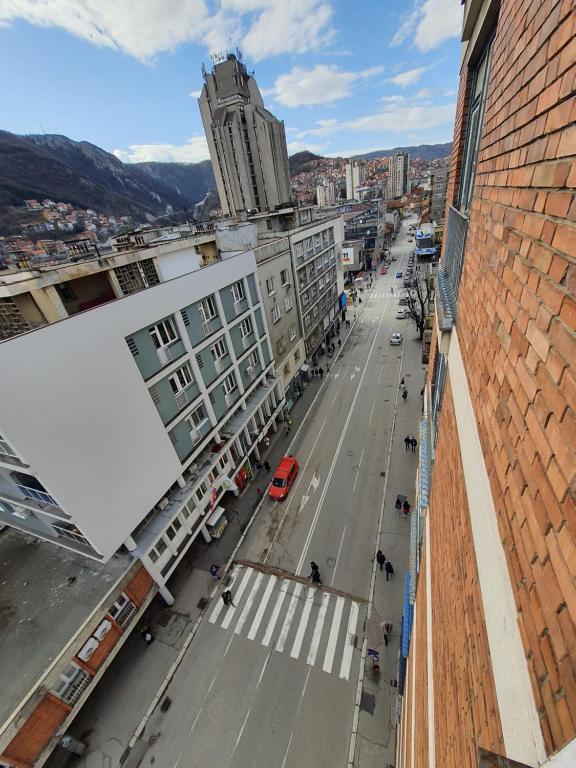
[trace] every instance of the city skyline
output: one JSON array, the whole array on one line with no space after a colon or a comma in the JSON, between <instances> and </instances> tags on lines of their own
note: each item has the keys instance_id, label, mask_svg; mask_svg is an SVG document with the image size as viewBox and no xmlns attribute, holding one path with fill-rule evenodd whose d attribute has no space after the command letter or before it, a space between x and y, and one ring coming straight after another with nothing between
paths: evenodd
<instances>
[{"instance_id":1,"label":"city skyline","mask_svg":"<svg viewBox=\"0 0 576 768\"><path fill-rule=\"evenodd\" d=\"M212 67L210 52L240 49L249 70L255 71L267 108L285 122L289 154L306 149L327 156L342 156L405 145L451 141L454 116L461 16L461 6L448 0L416 0L408 10L395 0L382 8L376 2L367 5L363 14L351 15L342 1L280 4L267 0L226 0L218 10L191 3L163 18L161 3L151 0L135 20L125 2L119 2L101 17L87 0L68 8L68 0L53 0L43 11L25 0L0 4L0 62L11 75L3 90L12 108L0 127L16 133L57 133L96 144L127 162L152 160L194 162L209 158L197 103L202 83L201 66ZM20 67L8 66L17 56ZM442 27L433 21L442 17ZM19 52L28 52L23 62Z\"/></svg>"}]
</instances>

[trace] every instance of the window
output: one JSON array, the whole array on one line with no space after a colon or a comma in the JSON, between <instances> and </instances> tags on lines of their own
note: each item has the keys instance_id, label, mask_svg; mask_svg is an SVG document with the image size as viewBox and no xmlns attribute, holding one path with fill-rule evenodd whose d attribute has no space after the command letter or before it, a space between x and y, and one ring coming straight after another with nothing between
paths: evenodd
<instances>
[{"instance_id":1,"label":"window","mask_svg":"<svg viewBox=\"0 0 576 768\"><path fill-rule=\"evenodd\" d=\"M299 260L302 259L304 251L304 246L303 242L297 242L294 247L295 251L296 258Z\"/></svg>"},{"instance_id":2,"label":"window","mask_svg":"<svg viewBox=\"0 0 576 768\"><path fill-rule=\"evenodd\" d=\"M278 322L280 319L280 308L276 305L274 306L273 306L271 311L272 321L274 323Z\"/></svg>"},{"instance_id":3,"label":"window","mask_svg":"<svg viewBox=\"0 0 576 768\"><path fill-rule=\"evenodd\" d=\"M295 339L297 334L296 327L296 323L295 325L294 323L290 325L289 333L290 339L291 341Z\"/></svg>"},{"instance_id":4,"label":"window","mask_svg":"<svg viewBox=\"0 0 576 768\"><path fill-rule=\"evenodd\" d=\"M225 455L220 458L218 463L221 470L225 470L226 467L228 462L228 457Z\"/></svg>"},{"instance_id":5,"label":"window","mask_svg":"<svg viewBox=\"0 0 576 768\"><path fill-rule=\"evenodd\" d=\"M160 538L157 543L156 542L155 548L159 556L163 554L166 550L167 549L167 545L165 541L161 538Z\"/></svg>"},{"instance_id":6,"label":"window","mask_svg":"<svg viewBox=\"0 0 576 768\"><path fill-rule=\"evenodd\" d=\"M208 418L207 413L203 404L199 404L190 414L187 418L189 423L192 428L197 428L204 423L205 423Z\"/></svg>"},{"instance_id":7,"label":"window","mask_svg":"<svg viewBox=\"0 0 576 768\"><path fill-rule=\"evenodd\" d=\"M173 392L177 394L181 392L191 385L194 381L189 364L186 364L177 370L173 375L168 378Z\"/></svg>"},{"instance_id":8,"label":"window","mask_svg":"<svg viewBox=\"0 0 576 768\"><path fill-rule=\"evenodd\" d=\"M202 300L199 305L199 310L203 320L205 322L217 316L217 314L212 296L209 296Z\"/></svg>"},{"instance_id":9,"label":"window","mask_svg":"<svg viewBox=\"0 0 576 768\"><path fill-rule=\"evenodd\" d=\"M275 292L274 281L274 277L271 277L266 280L266 287L268 295L273 295Z\"/></svg>"},{"instance_id":10,"label":"window","mask_svg":"<svg viewBox=\"0 0 576 768\"><path fill-rule=\"evenodd\" d=\"M283 287L289 285L290 283L289 277L289 273L287 269L281 271L281 283Z\"/></svg>"},{"instance_id":11,"label":"window","mask_svg":"<svg viewBox=\"0 0 576 768\"><path fill-rule=\"evenodd\" d=\"M239 281L232 285L232 292L235 304L245 299L245 295L243 283Z\"/></svg>"},{"instance_id":12,"label":"window","mask_svg":"<svg viewBox=\"0 0 576 768\"><path fill-rule=\"evenodd\" d=\"M254 332L253 331L252 323L250 318L245 318L240 324L241 333L242 339L247 337Z\"/></svg>"},{"instance_id":13,"label":"window","mask_svg":"<svg viewBox=\"0 0 576 768\"><path fill-rule=\"evenodd\" d=\"M294 353L294 359L296 365L300 360L300 350L297 349Z\"/></svg>"},{"instance_id":14,"label":"window","mask_svg":"<svg viewBox=\"0 0 576 768\"><path fill-rule=\"evenodd\" d=\"M307 238L305 242L306 250L308 252L312 251L313 247L313 241L311 237L309 238Z\"/></svg>"},{"instance_id":15,"label":"window","mask_svg":"<svg viewBox=\"0 0 576 768\"><path fill-rule=\"evenodd\" d=\"M207 492L207 488L206 483L202 482L195 492L198 501L202 501L202 500Z\"/></svg>"},{"instance_id":16,"label":"window","mask_svg":"<svg viewBox=\"0 0 576 768\"><path fill-rule=\"evenodd\" d=\"M493 37L491 38L485 47L476 65L470 68L471 91L466 132L465 146L460 184L459 204L460 210L469 210L471 202L479 147L488 85Z\"/></svg>"},{"instance_id":17,"label":"window","mask_svg":"<svg viewBox=\"0 0 576 768\"><path fill-rule=\"evenodd\" d=\"M172 343L178 339L173 320L170 318L166 318L150 328L149 332L155 345L156 349L162 348Z\"/></svg>"},{"instance_id":18,"label":"window","mask_svg":"<svg viewBox=\"0 0 576 768\"><path fill-rule=\"evenodd\" d=\"M285 305L286 311L290 311L293 307L293 301L291 296L287 296L285 299Z\"/></svg>"},{"instance_id":19,"label":"window","mask_svg":"<svg viewBox=\"0 0 576 768\"><path fill-rule=\"evenodd\" d=\"M71 287L68 283L63 283L56 286L57 291L61 298L64 302L68 302L72 301L76 299L75 293Z\"/></svg>"},{"instance_id":20,"label":"window","mask_svg":"<svg viewBox=\"0 0 576 768\"><path fill-rule=\"evenodd\" d=\"M320 234L316 234L314 237L314 243L315 249L319 249L321 246L321 236Z\"/></svg>"},{"instance_id":21,"label":"window","mask_svg":"<svg viewBox=\"0 0 576 768\"><path fill-rule=\"evenodd\" d=\"M257 368L256 367L259 363L259 359L257 351L253 351L249 356L247 359L247 367L253 369Z\"/></svg>"},{"instance_id":22,"label":"window","mask_svg":"<svg viewBox=\"0 0 576 768\"><path fill-rule=\"evenodd\" d=\"M223 339L221 337L210 349L211 353L214 360L220 360L227 356L228 352L225 344Z\"/></svg>"},{"instance_id":23,"label":"window","mask_svg":"<svg viewBox=\"0 0 576 768\"><path fill-rule=\"evenodd\" d=\"M287 377L289 375L290 371L290 364L288 363L286 363L283 368L283 375Z\"/></svg>"},{"instance_id":24,"label":"window","mask_svg":"<svg viewBox=\"0 0 576 768\"><path fill-rule=\"evenodd\" d=\"M131 264L126 264L113 269L123 294L128 295L149 287L159 284L160 280L152 259L147 259L142 261L138 261Z\"/></svg>"},{"instance_id":25,"label":"window","mask_svg":"<svg viewBox=\"0 0 576 768\"><path fill-rule=\"evenodd\" d=\"M223 382L223 386L225 395L229 395L233 393L237 388L237 383L234 374L230 374Z\"/></svg>"}]
</instances>

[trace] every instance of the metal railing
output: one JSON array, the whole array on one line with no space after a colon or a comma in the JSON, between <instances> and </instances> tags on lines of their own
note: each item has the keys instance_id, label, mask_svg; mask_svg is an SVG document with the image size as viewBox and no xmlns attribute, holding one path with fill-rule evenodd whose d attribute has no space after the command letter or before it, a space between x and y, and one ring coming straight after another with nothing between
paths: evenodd
<instances>
[{"instance_id":1,"label":"metal railing","mask_svg":"<svg viewBox=\"0 0 576 768\"><path fill-rule=\"evenodd\" d=\"M454 206L450 206L448 210L448 218L441 265L438 271L438 285L444 318L448 319L448 324L453 324L456 319L457 302L460 282L461 278L468 225L468 217L463 214Z\"/></svg>"},{"instance_id":2,"label":"metal railing","mask_svg":"<svg viewBox=\"0 0 576 768\"><path fill-rule=\"evenodd\" d=\"M156 350L159 361L162 366L164 366L171 362L176 356L176 352L173 346L169 346L161 347Z\"/></svg>"},{"instance_id":3,"label":"metal railing","mask_svg":"<svg viewBox=\"0 0 576 768\"><path fill-rule=\"evenodd\" d=\"M26 498L30 498L42 504L48 504L59 507L58 502L49 494L47 492L25 486L25 485L18 484L17 486Z\"/></svg>"},{"instance_id":4,"label":"metal railing","mask_svg":"<svg viewBox=\"0 0 576 768\"><path fill-rule=\"evenodd\" d=\"M287 237L285 237L257 247L254 250L257 263L261 263L285 251L289 250L289 241Z\"/></svg>"}]
</instances>

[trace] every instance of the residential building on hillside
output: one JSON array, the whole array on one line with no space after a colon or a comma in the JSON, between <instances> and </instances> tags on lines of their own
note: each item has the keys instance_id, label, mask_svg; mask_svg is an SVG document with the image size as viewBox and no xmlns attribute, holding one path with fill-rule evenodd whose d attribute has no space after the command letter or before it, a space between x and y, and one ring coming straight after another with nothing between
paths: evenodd
<instances>
[{"instance_id":1,"label":"residential building on hillside","mask_svg":"<svg viewBox=\"0 0 576 768\"><path fill-rule=\"evenodd\" d=\"M446 167L434 168L431 173L430 184L430 206L429 217L431 221L442 221L444 217L448 179L449 167L445 166Z\"/></svg>"},{"instance_id":2,"label":"residential building on hillside","mask_svg":"<svg viewBox=\"0 0 576 768\"><path fill-rule=\"evenodd\" d=\"M346 163L346 196L348 200L360 200L358 192L358 188L364 186L366 165L365 167L365 162L358 160L351 160Z\"/></svg>"},{"instance_id":3,"label":"residential building on hillside","mask_svg":"<svg viewBox=\"0 0 576 768\"><path fill-rule=\"evenodd\" d=\"M236 215L243 211L268 211L291 202L292 196L284 125L267 110L255 80L246 67L234 54L228 54L225 60L215 64L212 74L203 70L204 84L199 101L200 109L222 209L225 215Z\"/></svg>"},{"instance_id":4,"label":"residential building on hillside","mask_svg":"<svg viewBox=\"0 0 576 768\"><path fill-rule=\"evenodd\" d=\"M320 207L326 207L335 205L336 201L336 187L334 181L327 179L323 179L321 183L316 186L316 195L317 205Z\"/></svg>"},{"instance_id":5,"label":"residential building on hillside","mask_svg":"<svg viewBox=\"0 0 576 768\"><path fill-rule=\"evenodd\" d=\"M441 258L435 289L436 310L420 431L416 502L411 519L411 559L406 585L398 682L397 768L435 765L444 768L490 768L497 766L566 768L576 765L576 454L576 430L575 175L574 5L559 1L466 0L464 8L460 81Z\"/></svg>"},{"instance_id":6,"label":"residential building on hillside","mask_svg":"<svg viewBox=\"0 0 576 768\"><path fill-rule=\"evenodd\" d=\"M388 196L389 198L399 197L407 194L410 190L409 172L410 166L410 157L408 153L395 153L389 159Z\"/></svg>"}]
</instances>

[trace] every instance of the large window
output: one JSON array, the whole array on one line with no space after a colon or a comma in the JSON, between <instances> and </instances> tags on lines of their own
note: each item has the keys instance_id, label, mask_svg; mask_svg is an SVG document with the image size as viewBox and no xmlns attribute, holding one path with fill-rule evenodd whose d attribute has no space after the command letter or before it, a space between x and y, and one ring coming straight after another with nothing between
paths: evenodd
<instances>
[{"instance_id":1,"label":"large window","mask_svg":"<svg viewBox=\"0 0 576 768\"><path fill-rule=\"evenodd\" d=\"M208 418L204 405L201 404L191 412L187 419L189 423L192 428L197 428L201 425L205 423Z\"/></svg>"},{"instance_id":2,"label":"large window","mask_svg":"<svg viewBox=\"0 0 576 768\"><path fill-rule=\"evenodd\" d=\"M471 89L467 122L464 155L460 182L459 203L460 210L469 211L471 202L484 114L489 77L493 36L491 37L481 54L477 62L469 71L471 83Z\"/></svg>"},{"instance_id":3,"label":"large window","mask_svg":"<svg viewBox=\"0 0 576 768\"><path fill-rule=\"evenodd\" d=\"M275 284L274 277L271 277L266 280L266 287L268 295L273 295L275 292Z\"/></svg>"},{"instance_id":4,"label":"large window","mask_svg":"<svg viewBox=\"0 0 576 768\"><path fill-rule=\"evenodd\" d=\"M148 330L157 349L167 346L177 340L178 336L175 329L173 321L170 317L153 326Z\"/></svg>"},{"instance_id":5,"label":"large window","mask_svg":"<svg viewBox=\"0 0 576 768\"><path fill-rule=\"evenodd\" d=\"M193 376L189 364L186 364L178 369L173 375L169 377L169 381L174 394L178 394L190 386L193 382Z\"/></svg>"},{"instance_id":6,"label":"large window","mask_svg":"<svg viewBox=\"0 0 576 768\"><path fill-rule=\"evenodd\" d=\"M217 316L217 314L213 299L211 296L204 298L200 303L200 311L202 318L205 322Z\"/></svg>"},{"instance_id":7,"label":"large window","mask_svg":"<svg viewBox=\"0 0 576 768\"><path fill-rule=\"evenodd\" d=\"M232 394L237 388L237 383L234 374L230 374L225 380L224 378L223 385L224 391L227 396Z\"/></svg>"},{"instance_id":8,"label":"large window","mask_svg":"<svg viewBox=\"0 0 576 768\"><path fill-rule=\"evenodd\" d=\"M244 288L242 281L239 281L232 285L232 292L235 304L245 299L245 295Z\"/></svg>"},{"instance_id":9,"label":"large window","mask_svg":"<svg viewBox=\"0 0 576 768\"><path fill-rule=\"evenodd\" d=\"M280 319L280 309L278 305L276 305L272 307L271 312L272 322L275 323L279 321Z\"/></svg>"},{"instance_id":10,"label":"large window","mask_svg":"<svg viewBox=\"0 0 576 768\"><path fill-rule=\"evenodd\" d=\"M240 323L241 334L242 338L246 338L253 333L253 329L252 324L250 318L246 318Z\"/></svg>"},{"instance_id":11,"label":"large window","mask_svg":"<svg viewBox=\"0 0 576 768\"><path fill-rule=\"evenodd\" d=\"M224 341L221 337L215 344L211 346L210 350L214 360L220 360L227 356L228 352Z\"/></svg>"}]
</instances>

